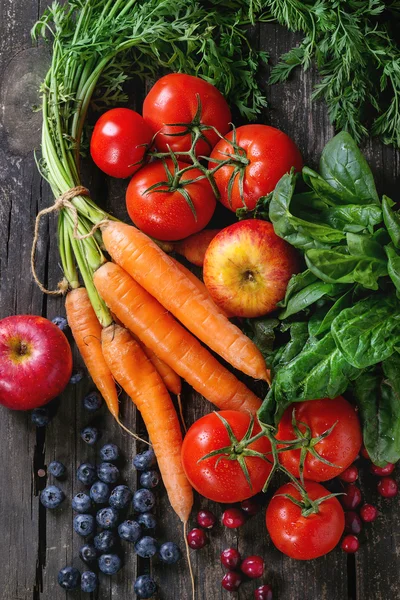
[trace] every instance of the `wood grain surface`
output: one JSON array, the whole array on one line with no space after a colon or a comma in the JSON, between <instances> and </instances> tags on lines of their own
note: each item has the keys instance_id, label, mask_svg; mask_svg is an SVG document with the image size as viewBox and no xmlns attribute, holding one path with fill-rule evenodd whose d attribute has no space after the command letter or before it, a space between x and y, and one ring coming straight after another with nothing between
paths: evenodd
<instances>
[{"instance_id":1,"label":"wood grain surface","mask_svg":"<svg viewBox=\"0 0 400 600\"><path fill-rule=\"evenodd\" d=\"M82 542L72 530L71 498L81 487L75 476L77 466L84 461L96 461L96 450L83 443L79 436L80 428L93 421L82 408L81 400L91 384L87 377L79 385L68 387L57 404L57 413L47 430L35 429L28 414L0 409L0 599L5 600L62 600L67 595L57 584L57 572L68 563L83 568L77 553ZM47 3L39 0L0 0L0 317L20 313L41 314L50 318L64 313L62 300L44 297L32 282L29 259L34 218L38 210L52 203L51 192L37 173L33 153L40 143L41 115L32 111L32 106L38 103L38 87L48 64L48 50L31 45L30 29ZM316 561L305 563L292 561L278 552L266 536L263 512L252 519L238 532L216 527L209 535L210 543L201 551L192 553L199 600L227 600L230 596L219 585L223 574L218 555L227 546L237 546L243 555L262 554L266 562L265 581L274 587L274 600L383 600L400 598L400 498L388 502L377 498L376 481L364 468L362 483L365 500L378 505L382 515L376 523L365 527L360 552L349 558L339 549ZM311 103L310 96L317 75L311 70L305 75L298 73L286 84L265 89L270 103L260 121L283 129L298 143L307 164L315 168L322 148L333 134L323 103ZM96 600L127 600L134 597L133 583L137 573L152 572L160 584L159 598L163 600L190 600L190 588L187 567L184 561L173 567L136 558L131 549L125 554L125 568L115 577L102 576ZM364 148L380 190L397 199L400 170L399 153L375 140L367 144ZM94 199L121 218L125 218L124 193L126 182L109 181L86 163L83 182L90 187ZM60 510L47 512L40 506L38 494L46 484L46 477L37 476L55 458L67 465L68 477L61 485L68 498ZM38 252L38 273L46 285L53 288L61 277L56 248L56 220L52 218L43 227ZM101 416L95 418L103 432L102 442L114 441L122 449L125 459L122 473L134 490L138 482L130 461L136 450L131 438L123 435L103 408ZM274 25L264 25L251 31L253 43L270 53L273 61L297 41L295 36ZM165 492L160 489L157 495L158 538L162 540L175 540L183 547L181 525L169 507ZM190 423L210 410L210 405L185 384L183 398L186 422ZM125 397L122 402L123 418L143 434L143 424ZM237 597L241 600L250 600L260 581L243 584ZM141 86L135 82L131 86L131 106L140 109L143 93ZM196 496L195 509L206 507L221 515L221 507ZM78 600L89 596L77 592L70 596ZM81 366L80 358L74 348L75 366ZM268 74L266 69L262 77L265 83Z\"/></svg>"}]
</instances>

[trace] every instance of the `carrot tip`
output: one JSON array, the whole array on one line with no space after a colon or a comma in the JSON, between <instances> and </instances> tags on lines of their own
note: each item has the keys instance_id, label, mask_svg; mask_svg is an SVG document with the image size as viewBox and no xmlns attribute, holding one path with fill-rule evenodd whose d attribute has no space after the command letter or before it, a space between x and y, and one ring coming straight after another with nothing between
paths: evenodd
<instances>
[{"instance_id":1,"label":"carrot tip","mask_svg":"<svg viewBox=\"0 0 400 600\"><path fill-rule=\"evenodd\" d=\"M180 417L184 431L187 433L187 428L184 417L183 413L183 409L181 399L181 394L177 394L177 398L179 410Z\"/></svg>"},{"instance_id":2,"label":"carrot tip","mask_svg":"<svg viewBox=\"0 0 400 600\"><path fill-rule=\"evenodd\" d=\"M130 435L137 440L142 442L150 446L152 445L146 440L145 440L130 430L120 421L118 417L115 417L117 422L123 430L127 432Z\"/></svg>"},{"instance_id":3,"label":"carrot tip","mask_svg":"<svg viewBox=\"0 0 400 600\"><path fill-rule=\"evenodd\" d=\"M187 539L187 526L188 522L186 520L183 525L184 531L184 537L186 552L188 563L191 582L192 592L192 600L195 600L196 596L195 580L194 577L191 559L189 545Z\"/></svg>"}]
</instances>

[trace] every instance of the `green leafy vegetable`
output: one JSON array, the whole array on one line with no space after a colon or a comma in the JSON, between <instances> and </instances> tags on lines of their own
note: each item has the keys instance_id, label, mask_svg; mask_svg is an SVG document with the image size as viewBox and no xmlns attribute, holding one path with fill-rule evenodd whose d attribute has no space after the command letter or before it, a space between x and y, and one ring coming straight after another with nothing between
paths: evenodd
<instances>
[{"instance_id":1,"label":"green leafy vegetable","mask_svg":"<svg viewBox=\"0 0 400 600\"><path fill-rule=\"evenodd\" d=\"M391 239L393 243L396 248L400 249L400 216L399 212L392 211L392 207L394 206L394 202L387 197L388 196L383 196L382 201L383 216L384 222Z\"/></svg>"},{"instance_id":2,"label":"green leafy vegetable","mask_svg":"<svg viewBox=\"0 0 400 600\"><path fill-rule=\"evenodd\" d=\"M362 369L374 365L390 357L395 350L396 345L400 343L400 303L394 294L387 294L377 293L355 303L352 307L344 309L334 320L331 328L333 336L337 346L350 364L357 368Z\"/></svg>"},{"instance_id":3,"label":"green leafy vegetable","mask_svg":"<svg viewBox=\"0 0 400 600\"><path fill-rule=\"evenodd\" d=\"M325 296L335 296L339 293L344 290L346 286L333 283L325 283L321 281L316 281L299 291L288 300L285 310L279 313L279 318L283 320L307 308Z\"/></svg>"},{"instance_id":4,"label":"green leafy vegetable","mask_svg":"<svg viewBox=\"0 0 400 600\"><path fill-rule=\"evenodd\" d=\"M400 363L400 357L397 353L383 363L383 364L365 372L354 383L353 392L357 401L363 426L363 437L366 448L373 463L379 466L384 466L387 462L396 463L400 458L400 387L399 383Z\"/></svg>"},{"instance_id":5,"label":"green leafy vegetable","mask_svg":"<svg viewBox=\"0 0 400 600\"><path fill-rule=\"evenodd\" d=\"M397 292L397 296L400 297L400 253L396 249L393 244L390 244L384 247L388 258L388 273L392 281L396 288Z\"/></svg>"},{"instance_id":6,"label":"green leafy vegetable","mask_svg":"<svg viewBox=\"0 0 400 600\"><path fill-rule=\"evenodd\" d=\"M351 287L344 294L337 299L327 312L325 308L322 310L317 310L311 317L309 321L309 334L313 337L317 337L330 331L333 320L346 308L350 306L351 304L355 288Z\"/></svg>"}]
</instances>

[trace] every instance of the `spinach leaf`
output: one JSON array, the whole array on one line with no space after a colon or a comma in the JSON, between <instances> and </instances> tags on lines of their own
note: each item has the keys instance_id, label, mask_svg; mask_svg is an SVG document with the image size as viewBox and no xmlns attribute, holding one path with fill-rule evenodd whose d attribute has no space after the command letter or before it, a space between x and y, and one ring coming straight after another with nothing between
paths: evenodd
<instances>
[{"instance_id":1,"label":"spinach leaf","mask_svg":"<svg viewBox=\"0 0 400 600\"><path fill-rule=\"evenodd\" d=\"M395 204L391 199L386 196L383 196L382 201L382 206L384 222L388 232L395 247L398 249L400 248L400 213L392 210L392 208Z\"/></svg>"},{"instance_id":2,"label":"spinach leaf","mask_svg":"<svg viewBox=\"0 0 400 600\"><path fill-rule=\"evenodd\" d=\"M359 301L351 307L343 310L333 321L331 329L336 344L347 360L355 367L362 369L373 365L386 359L394 353L396 345L400 343L400 303L394 294L377 293Z\"/></svg>"},{"instance_id":3,"label":"spinach leaf","mask_svg":"<svg viewBox=\"0 0 400 600\"><path fill-rule=\"evenodd\" d=\"M344 247L339 247L334 250L324 249L308 249L305 256L307 266L318 278L328 283L359 283L365 287L374 290L378 289L377 279L380 277L387 275L387 261L379 257L374 257L363 254L358 255L350 254L348 248ZM355 250L355 244L351 244L351 249Z\"/></svg>"},{"instance_id":4,"label":"spinach leaf","mask_svg":"<svg viewBox=\"0 0 400 600\"><path fill-rule=\"evenodd\" d=\"M337 244L346 237L343 233L325 225L299 218L292 214L290 207L294 191L296 180L294 172L283 176L278 183L273 193L269 209L269 216L274 228L276 234L297 248L303 249L328 246L332 244Z\"/></svg>"},{"instance_id":5,"label":"spinach leaf","mask_svg":"<svg viewBox=\"0 0 400 600\"><path fill-rule=\"evenodd\" d=\"M259 317L261 318L246 319L244 325L244 330L246 334L257 346L265 358L269 357L272 354L275 340L275 330L280 324L279 319L271 318Z\"/></svg>"},{"instance_id":6,"label":"spinach leaf","mask_svg":"<svg viewBox=\"0 0 400 600\"><path fill-rule=\"evenodd\" d=\"M305 309L316 302L324 296L330 296L332 297L343 292L346 287L344 284L330 283L326 283L322 281L317 281L309 285L298 292L289 299L285 310L281 311L278 316L281 320L285 319Z\"/></svg>"},{"instance_id":7,"label":"spinach leaf","mask_svg":"<svg viewBox=\"0 0 400 600\"><path fill-rule=\"evenodd\" d=\"M349 133L342 131L333 138L325 147L322 153L320 161L320 173L327 183L342 195L345 204L379 204L379 200L374 181L373 176L366 160Z\"/></svg>"},{"instance_id":8,"label":"spinach leaf","mask_svg":"<svg viewBox=\"0 0 400 600\"><path fill-rule=\"evenodd\" d=\"M308 167L304 167L302 171L302 176L305 183L323 200L332 205L339 205L348 203L340 191L333 187L319 174Z\"/></svg>"},{"instance_id":9,"label":"spinach leaf","mask_svg":"<svg viewBox=\"0 0 400 600\"><path fill-rule=\"evenodd\" d=\"M350 307L352 300L354 291L354 287L352 285L344 294L337 299L327 312L325 306L323 309L316 312L310 318L308 327L310 336L319 336L330 330L333 321L341 312L345 308Z\"/></svg>"},{"instance_id":10,"label":"spinach leaf","mask_svg":"<svg viewBox=\"0 0 400 600\"><path fill-rule=\"evenodd\" d=\"M373 463L379 466L384 466L387 462L396 463L400 458L400 357L397 353L380 365L363 373L353 384L353 391L356 398L363 427L363 435L364 443Z\"/></svg>"},{"instance_id":11,"label":"spinach leaf","mask_svg":"<svg viewBox=\"0 0 400 600\"><path fill-rule=\"evenodd\" d=\"M373 227L382 222L382 213L381 208L374 204L368 205L363 205L349 204L344 206L332 207L327 208L321 211L320 218L322 221L334 228L346 232L358 233L364 231L373 232Z\"/></svg>"},{"instance_id":12,"label":"spinach leaf","mask_svg":"<svg viewBox=\"0 0 400 600\"><path fill-rule=\"evenodd\" d=\"M293 359L277 370L270 389L258 413L259 419L264 423L277 425L283 413L291 403L327 397L333 398L343 393L348 386L350 381L356 378L360 374L359 370L350 365L336 345L332 335L329 331L322 339L309 338L303 348Z\"/></svg>"},{"instance_id":13,"label":"spinach leaf","mask_svg":"<svg viewBox=\"0 0 400 600\"><path fill-rule=\"evenodd\" d=\"M393 243L390 244L384 247L388 258L388 273L392 281L396 288L398 298L400 293L400 254L396 250Z\"/></svg>"},{"instance_id":14,"label":"spinach leaf","mask_svg":"<svg viewBox=\"0 0 400 600\"><path fill-rule=\"evenodd\" d=\"M285 298L277 304L278 307L285 308L288 304L289 300L294 296L301 290L305 288L319 279L308 269L302 272L292 275L289 281L286 289Z\"/></svg>"},{"instance_id":15,"label":"spinach leaf","mask_svg":"<svg viewBox=\"0 0 400 600\"><path fill-rule=\"evenodd\" d=\"M280 352L276 354L271 364L272 369L276 371L287 364L302 351L308 339L308 331L307 322L301 322L286 323L282 323L280 328L282 332L289 332L290 336L290 340L281 348Z\"/></svg>"}]
</instances>

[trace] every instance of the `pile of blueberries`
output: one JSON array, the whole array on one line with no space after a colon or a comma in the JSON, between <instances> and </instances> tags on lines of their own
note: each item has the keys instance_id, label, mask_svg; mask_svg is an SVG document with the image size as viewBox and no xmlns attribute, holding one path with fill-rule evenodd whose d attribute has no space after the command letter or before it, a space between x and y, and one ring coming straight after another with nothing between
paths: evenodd
<instances>
[{"instance_id":1,"label":"pile of blueberries","mask_svg":"<svg viewBox=\"0 0 400 600\"><path fill-rule=\"evenodd\" d=\"M79 552L80 558L91 568L81 573L76 567L68 566L61 569L58 575L58 584L67 591L76 589L80 586L83 592L93 593L98 587L98 570L106 575L115 575L122 567L122 561L119 550L121 541L132 544L137 555L143 558L151 558L157 554L161 561L168 564L176 563L182 555L178 546L172 542L167 542L160 545L155 538L147 534L155 529L157 524L155 517L151 511L155 505L155 497L152 490L159 484L160 478L159 473L155 469L156 461L154 452L151 448L135 456L132 464L140 474L140 489L133 493L126 484L118 484L120 472L116 463L120 458L120 452L116 444L108 443L100 449L100 464L96 466L89 463L81 464L77 470L77 478L88 490L75 495L72 501L72 507L76 514L73 521L74 531L86 540ZM40 498L42 505L49 509L57 508L65 499L65 493L56 485L50 485L41 492ZM145 599L151 598L157 590L157 584L150 575L141 575L135 581L134 590L138 598ZM66 476L66 468L62 463L55 461L48 466L48 472L59 480ZM81 431L81 437L91 446L98 440L98 431L92 427L87 427ZM91 393L84 400L84 406L89 410L93 411L96 404L103 402L99 394ZM128 515L130 508L134 511L134 518Z\"/></svg>"}]
</instances>

